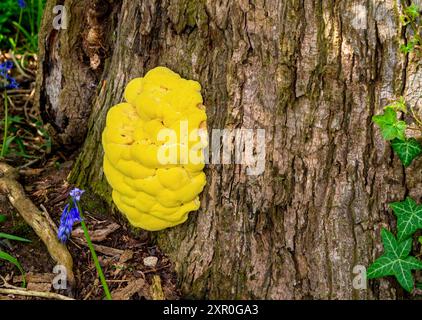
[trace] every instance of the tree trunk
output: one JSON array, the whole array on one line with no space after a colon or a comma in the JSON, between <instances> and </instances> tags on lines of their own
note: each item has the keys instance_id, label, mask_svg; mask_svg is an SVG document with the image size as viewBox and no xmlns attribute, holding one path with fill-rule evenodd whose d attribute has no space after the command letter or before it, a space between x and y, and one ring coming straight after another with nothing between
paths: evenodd
<instances>
[{"instance_id":1,"label":"tree trunk","mask_svg":"<svg viewBox=\"0 0 422 320\"><path fill-rule=\"evenodd\" d=\"M394 221L386 203L402 199L408 194L420 199L420 162L405 171L370 120L391 100L403 94L413 105L417 99L412 93L420 91L421 77L416 61L401 54L398 48L407 36L399 21L402 6L393 0L347 1L323 0L201 0L87 1L66 0L64 4L68 10L68 30L55 31L52 25L54 0L49 0L40 37L41 48L38 93L46 120L54 125L57 142L70 148L85 140L71 178L79 186L87 186L110 202L110 189L103 174L101 136L108 108L122 101L124 87L132 78L142 76L153 67L164 65L186 78L200 81L207 110L209 130L225 128L266 129L266 165L263 175L249 176L242 165L210 165L206 167L207 185L201 197L201 210L192 214L186 224L157 233L158 242L174 261L184 296L196 298L351 299L395 298L403 294L395 282L388 279L371 281L367 290L355 290L352 285L355 265L367 266L381 253L380 230Z\"/></svg>"}]
</instances>

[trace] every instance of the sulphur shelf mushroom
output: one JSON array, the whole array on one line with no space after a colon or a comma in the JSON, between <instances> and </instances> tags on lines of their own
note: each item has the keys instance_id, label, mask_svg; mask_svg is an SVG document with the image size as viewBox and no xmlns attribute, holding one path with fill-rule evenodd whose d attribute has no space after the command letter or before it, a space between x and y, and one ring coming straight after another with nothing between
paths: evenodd
<instances>
[{"instance_id":1,"label":"sulphur shelf mushroom","mask_svg":"<svg viewBox=\"0 0 422 320\"><path fill-rule=\"evenodd\" d=\"M188 213L200 209L199 195L206 184L206 177L203 171L204 165L204 149L207 145L206 114L201 93L201 87L198 82L181 78L178 74L165 67L156 67L148 72L143 78L136 78L128 83L124 95L126 102L114 106L108 111L105 128L102 137L102 141L105 152L103 167L105 175L113 190L112 195L113 200L119 210L124 213L132 225L151 231L161 230L187 221Z\"/></svg>"}]
</instances>

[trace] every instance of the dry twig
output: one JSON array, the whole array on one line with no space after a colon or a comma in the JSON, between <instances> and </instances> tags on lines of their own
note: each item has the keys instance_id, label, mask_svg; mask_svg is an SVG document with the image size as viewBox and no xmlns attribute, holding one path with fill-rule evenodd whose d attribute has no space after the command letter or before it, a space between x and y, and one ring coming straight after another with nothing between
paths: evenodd
<instances>
[{"instance_id":1,"label":"dry twig","mask_svg":"<svg viewBox=\"0 0 422 320\"><path fill-rule=\"evenodd\" d=\"M4 294L9 295L9 294L16 295L27 296L44 298L48 299L63 300L74 300L74 299L58 294L49 292L45 292L33 291L22 289L8 289L0 288L0 294Z\"/></svg>"}]
</instances>

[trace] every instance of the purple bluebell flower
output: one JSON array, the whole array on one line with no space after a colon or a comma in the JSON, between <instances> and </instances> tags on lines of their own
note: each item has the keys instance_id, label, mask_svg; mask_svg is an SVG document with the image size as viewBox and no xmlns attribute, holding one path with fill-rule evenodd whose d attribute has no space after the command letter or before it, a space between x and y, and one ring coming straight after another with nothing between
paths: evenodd
<instances>
[{"instance_id":1,"label":"purple bluebell flower","mask_svg":"<svg viewBox=\"0 0 422 320\"><path fill-rule=\"evenodd\" d=\"M73 227L74 224L81 221L81 217L79 211L77 207L72 207L71 209L69 204L67 204L64 209L60 220L60 224L58 232L58 237L61 242L64 243L68 240L72 231Z\"/></svg>"},{"instance_id":2,"label":"purple bluebell flower","mask_svg":"<svg viewBox=\"0 0 422 320\"><path fill-rule=\"evenodd\" d=\"M12 69L13 66L13 62L9 61L7 61L5 62L0 64L0 77L5 78L7 77L8 73L8 71Z\"/></svg>"},{"instance_id":3,"label":"purple bluebell flower","mask_svg":"<svg viewBox=\"0 0 422 320\"><path fill-rule=\"evenodd\" d=\"M85 191L77 188L74 188L74 189L70 191L70 195L73 199L75 201L80 201L80 198Z\"/></svg>"},{"instance_id":4,"label":"purple bluebell flower","mask_svg":"<svg viewBox=\"0 0 422 320\"><path fill-rule=\"evenodd\" d=\"M17 1L20 8L22 9L26 7L26 3L25 0L19 0Z\"/></svg>"},{"instance_id":5,"label":"purple bluebell flower","mask_svg":"<svg viewBox=\"0 0 422 320\"><path fill-rule=\"evenodd\" d=\"M15 89L19 88L19 85L15 79L11 77L7 77L7 78L9 81L9 83L6 88L9 89Z\"/></svg>"},{"instance_id":6,"label":"purple bluebell flower","mask_svg":"<svg viewBox=\"0 0 422 320\"><path fill-rule=\"evenodd\" d=\"M13 67L13 62L9 60L6 61L0 64L0 70L3 71L8 71L12 69Z\"/></svg>"},{"instance_id":7,"label":"purple bluebell flower","mask_svg":"<svg viewBox=\"0 0 422 320\"><path fill-rule=\"evenodd\" d=\"M69 196L70 194L71 199L64 209L61 216L59 229L58 232L58 237L61 242L64 243L68 240L72 231L74 223L82 221L81 214L79 211L78 201L79 202L82 195L85 191L77 188L75 188L70 191Z\"/></svg>"},{"instance_id":8,"label":"purple bluebell flower","mask_svg":"<svg viewBox=\"0 0 422 320\"><path fill-rule=\"evenodd\" d=\"M0 81L6 84L1 85L0 88L13 89L15 89L19 87L19 85L15 79L9 75L9 71L13 68L13 62L8 60L0 64Z\"/></svg>"}]
</instances>

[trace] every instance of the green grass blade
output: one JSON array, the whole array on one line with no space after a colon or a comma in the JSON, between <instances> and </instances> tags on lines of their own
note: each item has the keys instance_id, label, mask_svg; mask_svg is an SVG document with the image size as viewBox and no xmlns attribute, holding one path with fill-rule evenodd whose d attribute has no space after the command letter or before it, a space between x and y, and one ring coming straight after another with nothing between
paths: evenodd
<instances>
[{"instance_id":1,"label":"green grass blade","mask_svg":"<svg viewBox=\"0 0 422 320\"><path fill-rule=\"evenodd\" d=\"M32 241L21 237L16 236L5 233L0 232L0 240L1 238L15 241L26 242L30 242Z\"/></svg>"},{"instance_id":2,"label":"green grass blade","mask_svg":"<svg viewBox=\"0 0 422 320\"><path fill-rule=\"evenodd\" d=\"M26 284L25 273L21 265L18 260L14 257L6 253L7 252L0 251L0 259L4 260L13 264L18 268L21 273L23 277L23 287L26 287Z\"/></svg>"},{"instance_id":3,"label":"green grass blade","mask_svg":"<svg viewBox=\"0 0 422 320\"><path fill-rule=\"evenodd\" d=\"M18 22L13 21L12 24L21 32L22 32L27 40L28 41L30 42L31 40L31 36L22 26L17 23Z\"/></svg>"},{"instance_id":4,"label":"green grass blade","mask_svg":"<svg viewBox=\"0 0 422 320\"><path fill-rule=\"evenodd\" d=\"M42 0L38 0L37 13L37 34L41 28L41 24L43 11L43 2Z\"/></svg>"},{"instance_id":5,"label":"green grass blade","mask_svg":"<svg viewBox=\"0 0 422 320\"><path fill-rule=\"evenodd\" d=\"M5 222L7 218L6 217L5 215L1 215L0 213L0 223Z\"/></svg>"}]
</instances>

